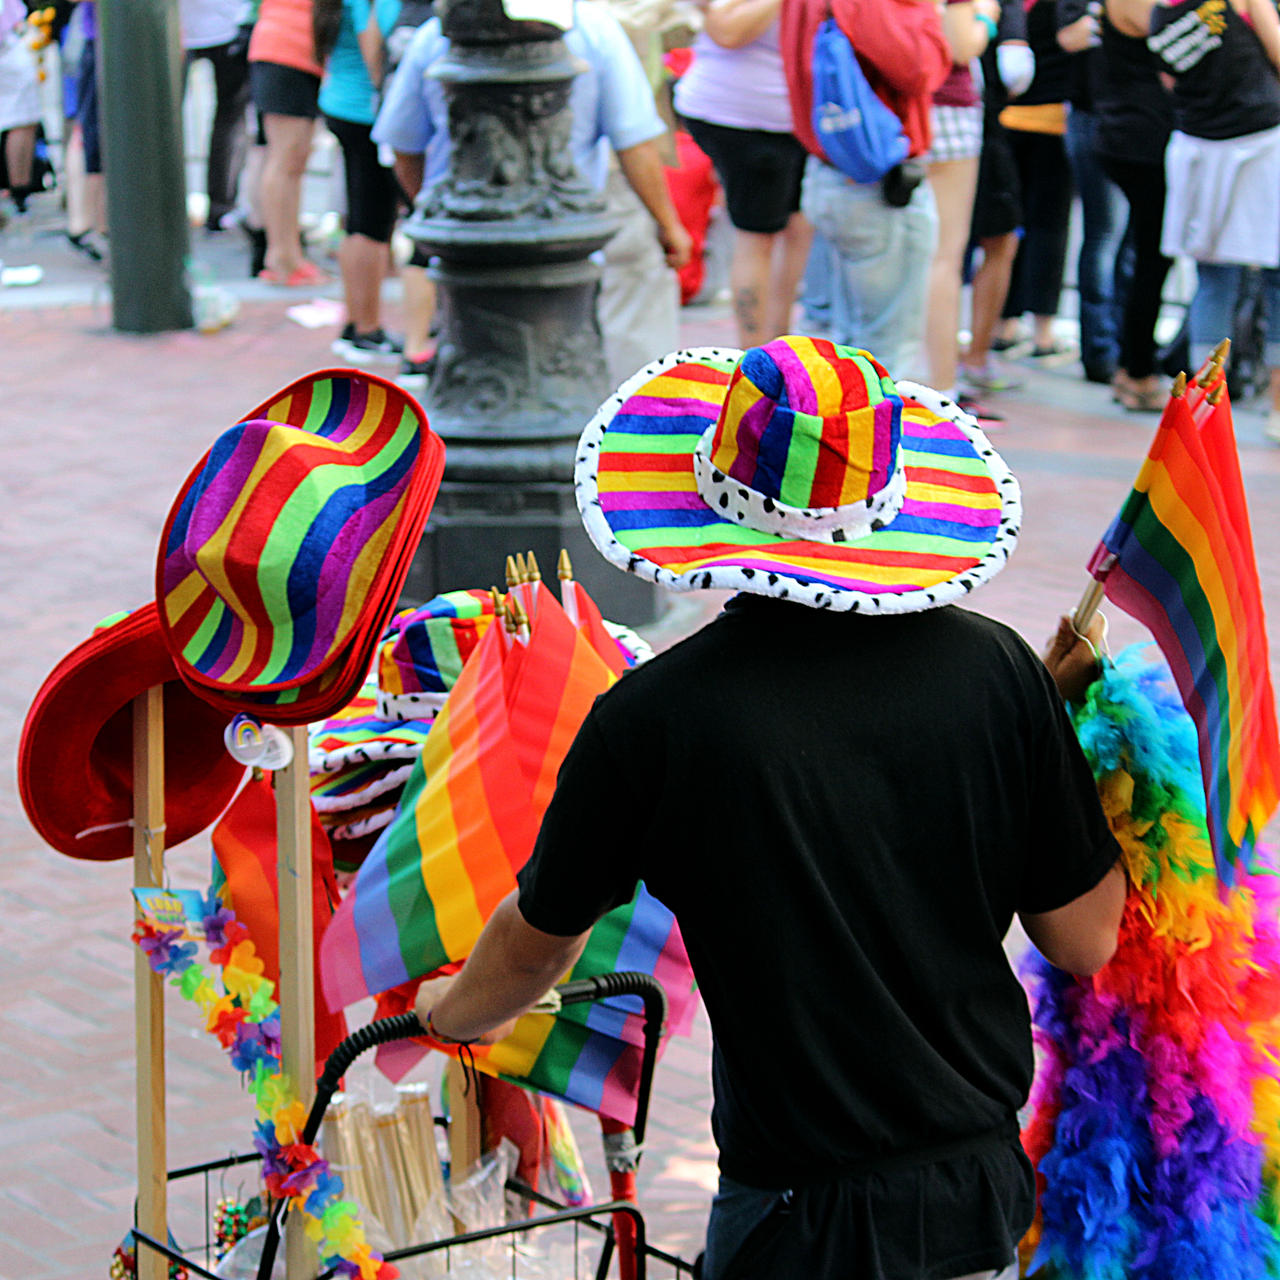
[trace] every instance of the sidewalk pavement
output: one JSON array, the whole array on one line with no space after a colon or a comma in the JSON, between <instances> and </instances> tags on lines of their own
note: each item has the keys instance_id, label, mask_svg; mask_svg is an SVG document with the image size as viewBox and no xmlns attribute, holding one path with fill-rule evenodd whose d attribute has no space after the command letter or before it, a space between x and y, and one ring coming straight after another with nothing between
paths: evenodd
<instances>
[{"instance_id":1,"label":"sidewalk pavement","mask_svg":"<svg viewBox=\"0 0 1280 1280\"><path fill-rule=\"evenodd\" d=\"M23 251L46 267L44 284L0 291L0 513L0 623L5 659L0 670L0 757L13 762L24 712L45 673L105 615L147 599L159 527L180 482L212 439L249 407L308 369L330 365L333 328L307 329L287 317L288 307L311 297L235 279L236 242L196 235L195 256L232 284L241 305L234 323L215 333L182 332L143 338L113 333L103 273L76 259L56 229L36 228L24 239L0 232L0 256L16 264ZM131 919L128 864L77 863L54 854L40 843L21 811L9 763L0 784L0 960L11 977L0 994L0 1280L76 1280L105 1274L113 1249L130 1222L134 1185ZM991 434L1022 483L1026 515L1021 544L1009 568L979 594L974 606L1014 625L1037 646L1086 586L1085 561L1131 484L1154 427L1155 417L1124 414L1074 370L1027 370L1023 390L1000 398L1009 423ZM690 1040L672 1045L658 1070L640 1192L653 1239L686 1257L696 1252L716 1174L709 1125L709 1034L702 1018ZM249 1148L251 1103L183 1002L168 1000L169 1164L186 1164ZM1260 411L1250 405L1236 414L1265 596L1280 611L1280 450L1263 442ZM733 322L724 308L687 310L681 339L688 345L731 343ZM658 645L668 644L707 618L717 602L685 596L651 632ZM208 845L198 838L168 855L172 883L197 887L208 882ZM1114 646L1145 637L1138 625L1111 609ZM394 329L398 305L389 289L388 320Z\"/></svg>"}]
</instances>

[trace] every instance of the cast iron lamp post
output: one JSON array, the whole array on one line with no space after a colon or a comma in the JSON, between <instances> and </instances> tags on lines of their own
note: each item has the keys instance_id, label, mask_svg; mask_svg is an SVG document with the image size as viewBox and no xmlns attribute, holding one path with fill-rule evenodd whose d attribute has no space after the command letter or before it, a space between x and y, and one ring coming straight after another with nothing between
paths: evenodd
<instances>
[{"instance_id":1,"label":"cast iron lamp post","mask_svg":"<svg viewBox=\"0 0 1280 1280\"><path fill-rule=\"evenodd\" d=\"M578 434L610 390L595 305L600 269L591 257L616 229L600 198L577 168L571 150L570 86L583 66L565 46L560 28L544 21L509 19L500 0L449 0L441 16L450 51L428 72L445 86L451 147L448 175L421 196L405 230L431 252L441 320L435 371L423 401L430 420L447 445L444 480L405 591L416 599L444 590L496 582L508 553L532 549L542 564L555 564L562 546L606 615L627 622L647 622L656 615L656 589L620 573L589 546L571 493L574 455Z\"/></svg>"}]
</instances>

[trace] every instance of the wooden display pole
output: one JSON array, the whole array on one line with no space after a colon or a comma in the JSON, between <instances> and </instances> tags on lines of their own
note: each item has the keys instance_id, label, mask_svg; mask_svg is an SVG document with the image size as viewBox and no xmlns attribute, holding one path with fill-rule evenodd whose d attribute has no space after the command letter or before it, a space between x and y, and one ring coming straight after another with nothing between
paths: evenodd
<instances>
[{"instance_id":1,"label":"wooden display pole","mask_svg":"<svg viewBox=\"0 0 1280 1280\"><path fill-rule=\"evenodd\" d=\"M476 1086L469 1085L461 1065L457 1059L450 1057L446 1064L450 1119L449 1132L451 1178L457 1186L480 1160L484 1152L483 1121Z\"/></svg>"},{"instance_id":2,"label":"wooden display pole","mask_svg":"<svg viewBox=\"0 0 1280 1280\"><path fill-rule=\"evenodd\" d=\"M314 1097L315 1056L311 817L307 734L305 725L281 728L289 736L293 751L291 762L275 773L277 840L277 879L279 903L279 1000L281 1019L282 1066L304 1107L309 1108ZM289 1280L300 1280L314 1272L314 1247L306 1238L301 1215L291 1213L286 1222L286 1274Z\"/></svg>"},{"instance_id":3,"label":"wooden display pole","mask_svg":"<svg viewBox=\"0 0 1280 1280\"><path fill-rule=\"evenodd\" d=\"M135 975L137 1215L137 1227L161 1243L168 1239L167 1215L166 1082L164 1042L163 976L151 969L146 953L135 947ZM162 888L164 875L164 759L163 686L156 685L133 700L133 860L135 888ZM136 1249L138 1280L167 1280L168 1259L149 1248Z\"/></svg>"}]
</instances>

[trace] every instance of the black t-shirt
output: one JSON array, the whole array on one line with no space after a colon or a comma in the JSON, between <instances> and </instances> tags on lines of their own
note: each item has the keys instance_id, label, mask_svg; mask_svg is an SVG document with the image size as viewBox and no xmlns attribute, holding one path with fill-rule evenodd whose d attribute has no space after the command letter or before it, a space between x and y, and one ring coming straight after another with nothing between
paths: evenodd
<instances>
[{"instance_id":1,"label":"black t-shirt","mask_svg":"<svg viewBox=\"0 0 1280 1280\"><path fill-rule=\"evenodd\" d=\"M1244 136L1280 125L1280 81L1255 31L1227 0L1182 0L1175 4L1155 7L1148 44L1176 79L1174 94L1176 127L1184 133L1200 138L1220 140Z\"/></svg>"},{"instance_id":2,"label":"black t-shirt","mask_svg":"<svg viewBox=\"0 0 1280 1280\"><path fill-rule=\"evenodd\" d=\"M1035 74L1032 82L1024 94L1013 100L1016 105L1039 105L1069 101L1072 92L1074 55L1067 53L1057 42L1057 7L1053 0L1036 0L1027 11L1027 40L1035 55Z\"/></svg>"},{"instance_id":3,"label":"black t-shirt","mask_svg":"<svg viewBox=\"0 0 1280 1280\"><path fill-rule=\"evenodd\" d=\"M1068 99L1076 110L1093 112L1097 109L1097 99L1102 77L1102 59L1100 47L1095 46L1069 55L1071 59L1071 87ZM1056 0L1056 23L1058 31L1084 17L1098 0Z\"/></svg>"},{"instance_id":4,"label":"black t-shirt","mask_svg":"<svg viewBox=\"0 0 1280 1280\"><path fill-rule=\"evenodd\" d=\"M1144 38L1121 33L1104 15L1102 30L1102 74L1095 100L1098 123L1097 148L1099 155L1133 163L1161 166L1172 126L1173 97L1160 81L1161 62L1149 48Z\"/></svg>"},{"instance_id":5,"label":"black t-shirt","mask_svg":"<svg viewBox=\"0 0 1280 1280\"><path fill-rule=\"evenodd\" d=\"M1001 946L1015 911L1042 912L1061 907L1095 886L1118 857L1090 773L1044 664L1013 631L955 606L897 617L868 618L742 595L712 624L625 677L596 703L567 755L534 852L519 876L521 911L529 923L551 934L573 935L631 896L638 877L676 914L714 1030L714 1127L724 1173L751 1186L783 1188L847 1175L979 1138L1016 1152L1015 1113L1027 1097L1033 1071L1028 1004ZM1030 1170L1019 1154L961 1188L964 1212L953 1202L931 1227L946 1236L982 1230L996 1200L1032 1211ZM957 1247L950 1256L978 1258L973 1267L1005 1265ZM893 1200L893 1177L876 1183Z\"/></svg>"}]
</instances>

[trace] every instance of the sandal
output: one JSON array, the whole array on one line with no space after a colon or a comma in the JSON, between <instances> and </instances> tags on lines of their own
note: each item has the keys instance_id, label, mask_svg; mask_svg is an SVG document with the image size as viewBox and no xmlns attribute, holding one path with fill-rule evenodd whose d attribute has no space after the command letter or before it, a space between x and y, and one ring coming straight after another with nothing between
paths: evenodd
<instances>
[{"instance_id":1,"label":"sandal","mask_svg":"<svg viewBox=\"0 0 1280 1280\"><path fill-rule=\"evenodd\" d=\"M263 267L257 274L257 278L266 283L277 284L292 288L321 286L330 283L330 277L310 261L304 261L283 280L275 269Z\"/></svg>"},{"instance_id":2,"label":"sandal","mask_svg":"<svg viewBox=\"0 0 1280 1280\"><path fill-rule=\"evenodd\" d=\"M1167 402L1167 394L1164 388L1157 384L1146 381L1139 382L1132 379L1126 374L1117 373L1112 383L1113 399L1128 412L1162 412Z\"/></svg>"}]
</instances>

